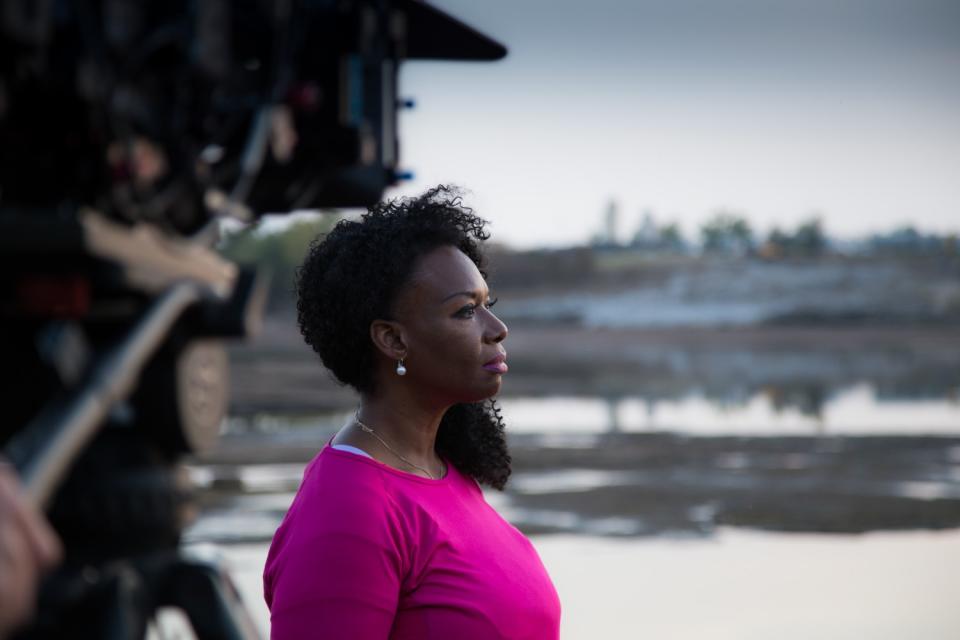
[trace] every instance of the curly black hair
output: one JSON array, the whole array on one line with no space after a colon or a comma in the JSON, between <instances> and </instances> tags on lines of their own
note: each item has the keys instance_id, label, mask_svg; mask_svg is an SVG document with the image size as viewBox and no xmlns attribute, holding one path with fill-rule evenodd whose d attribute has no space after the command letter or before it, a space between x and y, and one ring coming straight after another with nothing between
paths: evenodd
<instances>
[{"instance_id":1,"label":"curly black hair","mask_svg":"<svg viewBox=\"0 0 960 640\"><path fill-rule=\"evenodd\" d=\"M479 245L489 237L484 221L466 207L456 188L440 185L417 197L388 200L375 205L357 221L342 220L325 236L316 237L296 275L298 325L305 340L339 381L365 394L375 390L375 348L369 336L369 327L375 319L391 319L397 295L408 280L418 259L439 246L454 246L470 258L486 280L485 261ZM502 416L494 399L485 402L456 404L445 413L437 433L436 450L477 481L502 491L511 471Z\"/></svg>"}]
</instances>

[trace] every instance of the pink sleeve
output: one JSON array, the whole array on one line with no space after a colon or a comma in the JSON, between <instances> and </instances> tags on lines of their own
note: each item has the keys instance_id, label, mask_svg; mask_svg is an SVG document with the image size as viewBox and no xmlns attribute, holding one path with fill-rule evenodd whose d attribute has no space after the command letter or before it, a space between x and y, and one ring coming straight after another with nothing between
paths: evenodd
<instances>
[{"instance_id":1,"label":"pink sleeve","mask_svg":"<svg viewBox=\"0 0 960 640\"><path fill-rule=\"evenodd\" d=\"M299 514L273 563L271 615L271 638L278 640L309 638L353 638L359 640L388 639L394 621L404 571L397 533L388 512L378 508L372 495L362 502L344 503L341 495L334 505L326 504L319 514L304 511L312 505L302 503Z\"/></svg>"}]
</instances>

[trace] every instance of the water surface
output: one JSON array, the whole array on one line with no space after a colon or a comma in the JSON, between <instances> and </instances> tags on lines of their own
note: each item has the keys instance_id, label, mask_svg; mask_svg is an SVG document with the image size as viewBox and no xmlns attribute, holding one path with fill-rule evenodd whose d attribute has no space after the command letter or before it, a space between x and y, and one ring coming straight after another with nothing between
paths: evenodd
<instances>
[{"instance_id":1,"label":"water surface","mask_svg":"<svg viewBox=\"0 0 960 640\"><path fill-rule=\"evenodd\" d=\"M559 592L563 608L561 631L563 640L632 640L643 638L690 640L809 640L816 637L837 640L945 640L960 637L960 612L956 599L957 576L960 571L960 531L877 533L861 536L775 535L726 530L714 539L620 539L591 536L536 536L532 539ZM267 638L270 616L262 599L261 573L267 545L226 545L221 551L252 614Z\"/></svg>"},{"instance_id":2,"label":"water surface","mask_svg":"<svg viewBox=\"0 0 960 640\"><path fill-rule=\"evenodd\" d=\"M871 385L860 383L787 401L771 391L720 397L696 393L653 399L631 394L503 397L515 472L505 493L486 491L488 502L532 539L557 586L565 609L562 625L564 640L604 638L834 639L960 638L960 609L956 605L956 577L960 572L960 407L954 394L880 394ZM201 517L184 535L187 546L209 546L225 557L253 614L266 635L269 623L259 582L268 542L293 498L306 461L347 421L352 410L293 416L264 413L228 422L220 456L189 465L203 506Z\"/></svg>"}]
</instances>

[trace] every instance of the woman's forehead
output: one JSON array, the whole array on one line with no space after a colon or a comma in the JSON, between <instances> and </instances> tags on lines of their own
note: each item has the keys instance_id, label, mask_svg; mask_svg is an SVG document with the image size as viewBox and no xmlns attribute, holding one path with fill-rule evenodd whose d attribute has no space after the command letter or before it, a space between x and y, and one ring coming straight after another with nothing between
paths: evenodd
<instances>
[{"instance_id":1,"label":"woman's forehead","mask_svg":"<svg viewBox=\"0 0 960 640\"><path fill-rule=\"evenodd\" d=\"M484 279L471 259L456 247L444 246L430 251L419 259L411 276L411 285L422 294L445 297L458 292L484 290L486 286Z\"/></svg>"}]
</instances>

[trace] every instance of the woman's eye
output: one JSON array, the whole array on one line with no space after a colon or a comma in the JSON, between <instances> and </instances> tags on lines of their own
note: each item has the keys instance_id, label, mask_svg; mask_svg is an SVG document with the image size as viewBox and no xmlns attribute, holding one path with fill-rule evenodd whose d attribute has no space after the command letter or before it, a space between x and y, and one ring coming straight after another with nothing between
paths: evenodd
<instances>
[{"instance_id":1,"label":"woman's eye","mask_svg":"<svg viewBox=\"0 0 960 640\"><path fill-rule=\"evenodd\" d=\"M467 318L473 317L475 315L478 305L474 304L470 304L458 310L455 315L458 317ZM494 306L499 299L495 298L487 301L484 306L488 309Z\"/></svg>"},{"instance_id":2,"label":"woman's eye","mask_svg":"<svg viewBox=\"0 0 960 640\"><path fill-rule=\"evenodd\" d=\"M457 311L456 316L461 317L468 318L473 316L475 313L476 307L475 303L464 307Z\"/></svg>"}]
</instances>

